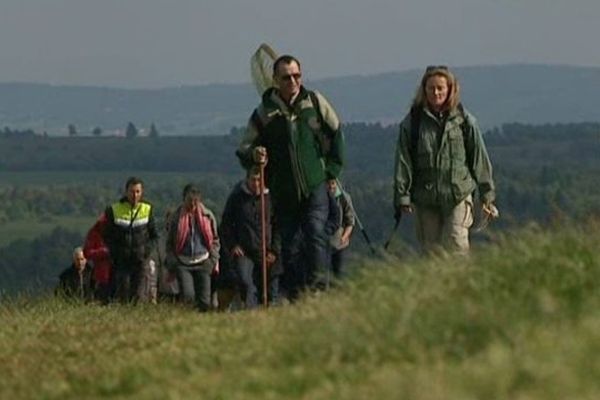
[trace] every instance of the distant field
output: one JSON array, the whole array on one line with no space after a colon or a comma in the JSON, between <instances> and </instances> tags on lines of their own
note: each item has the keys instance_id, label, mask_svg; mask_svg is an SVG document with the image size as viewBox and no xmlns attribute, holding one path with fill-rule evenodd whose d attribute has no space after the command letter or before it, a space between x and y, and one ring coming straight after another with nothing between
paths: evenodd
<instances>
[{"instance_id":1,"label":"distant field","mask_svg":"<svg viewBox=\"0 0 600 400\"><path fill-rule=\"evenodd\" d=\"M41 235L49 233L57 227L62 227L84 234L91 227L95 220L95 216L87 217L53 217L49 220L45 221L37 221L25 220L13 222L6 222L0 225L0 247L6 246L11 242L18 239L32 240Z\"/></svg>"},{"instance_id":2,"label":"distant field","mask_svg":"<svg viewBox=\"0 0 600 400\"><path fill-rule=\"evenodd\" d=\"M122 185L129 176L140 176L149 186L154 182L162 182L175 179L186 180L192 180L197 179L200 175L204 176L211 175L206 173L176 172L158 172L136 171L101 171L97 172L91 171L63 171L35 172L6 172L2 171L0 174L0 186L19 184L25 185L48 184L67 184L86 183L107 182L115 182Z\"/></svg>"},{"instance_id":3,"label":"distant field","mask_svg":"<svg viewBox=\"0 0 600 400\"><path fill-rule=\"evenodd\" d=\"M162 182L178 178L193 178L193 174L155 173L141 173L132 171L116 172L88 172L54 171L52 172L0 172L0 188L9 185L27 186L46 185L61 185L109 183L114 182L115 192L115 200L118 195L119 189L128 176L135 175L143 177L150 185L154 182ZM12 241L19 239L32 240L43 234L47 234L57 227L61 226L83 234L91 227L95 220L96 216L53 216L44 220L26 220L10 221L0 224L0 247L5 246Z\"/></svg>"},{"instance_id":4,"label":"distant field","mask_svg":"<svg viewBox=\"0 0 600 400\"><path fill-rule=\"evenodd\" d=\"M113 172L90 172L55 171L51 172L0 172L0 189L7 186L30 187L40 185L69 185L90 183L90 184L115 182L115 193L118 193L119 182L124 181L126 177L135 174L128 172L119 173ZM33 240L39 236L50 232L57 227L63 227L83 234L90 228L95 220L96 216L53 216L41 219L29 219L13 221L10 220L0 224L0 247L6 246L11 242L18 239ZM156 179L164 180L173 178L173 174L143 174L152 181Z\"/></svg>"},{"instance_id":5,"label":"distant field","mask_svg":"<svg viewBox=\"0 0 600 400\"><path fill-rule=\"evenodd\" d=\"M131 171L115 172L88 172L66 171L53 171L51 172L0 172L0 188L9 185L30 186L41 185L86 184L109 183L114 182L115 192L115 200L118 196L120 188L128 177L134 175L142 177L150 187L153 183L160 183L174 180L194 180L199 174L163 172L165 173ZM11 221L0 224L0 248L17 239L33 239L42 234L48 233L59 226L84 234L95 221L96 216L53 216L45 221L27 220Z\"/></svg>"},{"instance_id":6,"label":"distant field","mask_svg":"<svg viewBox=\"0 0 600 400\"><path fill-rule=\"evenodd\" d=\"M59 196L67 196L75 190L75 195L85 191L88 184L91 189L87 194L92 194L97 203L93 208L88 208L78 216L61 214L37 219L27 216L22 220L8 220L0 224L0 248L15 239L33 239L59 226L83 233L89 229L97 216L107 204L118 199L123 193L123 185L129 176L139 176L145 181L145 191L149 199L156 207L157 217L161 217L163 211L161 207L179 200L180 189L187 183L196 182L206 190L206 202L218 214L226 196L233 184L239 177L220 174L200 173L131 171L113 172L52 171L48 172L0 172L0 191L16 186L21 189L38 187L45 197L52 197L54 191ZM89 212L90 216L80 216Z\"/></svg>"}]
</instances>

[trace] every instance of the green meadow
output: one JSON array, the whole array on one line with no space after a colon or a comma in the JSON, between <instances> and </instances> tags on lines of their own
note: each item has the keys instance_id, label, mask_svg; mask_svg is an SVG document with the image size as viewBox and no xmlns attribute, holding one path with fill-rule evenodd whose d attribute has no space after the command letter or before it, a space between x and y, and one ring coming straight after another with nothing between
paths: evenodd
<instances>
[{"instance_id":1,"label":"green meadow","mask_svg":"<svg viewBox=\"0 0 600 400\"><path fill-rule=\"evenodd\" d=\"M478 247L468 259L442 255L425 259L401 259L381 254L376 261L367 258L354 265L360 271L346 284L335 290L308 295L294 305L249 312L201 314L176 305L134 306L70 304L50 297L5 299L0 309L0 399L85 399L102 398L174 399L193 398L220 399L558 399L600 399L600 253L600 226L581 228L530 228L495 238L490 244Z\"/></svg>"},{"instance_id":2,"label":"green meadow","mask_svg":"<svg viewBox=\"0 0 600 400\"><path fill-rule=\"evenodd\" d=\"M6 221L0 225L0 247L5 246L14 241L21 239L30 240L49 233L58 227L65 228L79 233L83 235L88 231L95 221L95 217L91 216L55 216L42 220L26 220Z\"/></svg>"},{"instance_id":3,"label":"green meadow","mask_svg":"<svg viewBox=\"0 0 600 400\"><path fill-rule=\"evenodd\" d=\"M7 172L0 171L0 188L9 185L27 186L44 185L52 185L85 184L94 185L98 183L115 183L115 193L119 193L126 179L130 176L141 176L148 184L170 182L174 180L184 182L190 180L194 180L210 174L203 173L183 172L161 172L137 170L124 170L122 171L29 171Z\"/></svg>"}]
</instances>

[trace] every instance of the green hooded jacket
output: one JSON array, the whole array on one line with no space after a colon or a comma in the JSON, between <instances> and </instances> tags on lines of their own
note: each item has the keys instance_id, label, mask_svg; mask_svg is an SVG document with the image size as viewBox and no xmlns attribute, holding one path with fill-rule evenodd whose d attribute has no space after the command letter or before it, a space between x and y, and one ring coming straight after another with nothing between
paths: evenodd
<instances>
[{"instance_id":1,"label":"green hooded jacket","mask_svg":"<svg viewBox=\"0 0 600 400\"><path fill-rule=\"evenodd\" d=\"M487 204L495 201L495 188L492 176L492 166L478 125L474 117L464 109L463 113L457 108L451 111L445 116L436 117L425 107L421 111L416 153L412 148L410 112L401 123L395 158L394 203L396 209L413 203L418 206L427 206L449 211L477 189L482 202ZM416 160L412 159L416 154Z\"/></svg>"},{"instance_id":2,"label":"green hooded jacket","mask_svg":"<svg viewBox=\"0 0 600 400\"><path fill-rule=\"evenodd\" d=\"M320 113L316 110L309 91L303 87L292 105L288 105L280 98L276 89L269 89L263 94L262 101L251 117L244 137L236 153L245 169L253 165L252 154L255 147L262 146L267 149L268 161L266 168L266 181L273 195L274 205L283 204L293 207L307 197L320 184L328 179L338 178L343 166L344 140L337 115L327 100L317 92L313 92L318 102Z\"/></svg>"}]
</instances>

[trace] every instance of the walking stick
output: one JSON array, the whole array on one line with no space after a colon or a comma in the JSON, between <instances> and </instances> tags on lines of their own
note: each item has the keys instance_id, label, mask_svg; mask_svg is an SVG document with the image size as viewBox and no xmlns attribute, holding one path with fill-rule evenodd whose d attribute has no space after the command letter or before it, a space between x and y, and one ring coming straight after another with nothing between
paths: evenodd
<instances>
[{"instance_id":1,"label":"walking stick","mask_svg":"<svg viewBox=\"0 0 600 400\"><path fill-rule=\"evenodd\" d=\"M354 207L352 207L352 210L354 214L355 220L368 246L372 254L375 255L376 253L375 249L362 223ZM336 180L337 184L341 191L343 196L347 196L347 195L340 181L336 177Z\"/></svg>"},{"instance_id":2,"label":"walking stick","mask_svg":"<svg viewBox=\"0 0 600 400\"><path fill-rule=\"evenodd\" d=\"M261 219L261 252L263 292L263 306L268 307L267 275L267 268L266 229L266 212L265 189L265 181L264 176L265 164L261 162L260 167L260 197Z\"/></svg>"},{"instance_id":3,"label":"walking stick","mask_svg":"<svg viewBox=\"0 0 600 400\"><path fill-rule=\"evenodd\" d=\"M385 243L384 246L384 250L388 251L387 250L398 228L400 224L401 218L396 218L395 224L391 233L388 239Z\"/></svg>"},{"instance_id":4,"label":"walking stick","mask_svg":"<svg viewBox=\"0 0 600 400\"><path fill-rule=\"evenodd\" d=\"M375 255L376 251L366 231L357 214L355 210L354 215L355 215L355 219L364 238L372 254Z\"/></svg>"}]
</instances>

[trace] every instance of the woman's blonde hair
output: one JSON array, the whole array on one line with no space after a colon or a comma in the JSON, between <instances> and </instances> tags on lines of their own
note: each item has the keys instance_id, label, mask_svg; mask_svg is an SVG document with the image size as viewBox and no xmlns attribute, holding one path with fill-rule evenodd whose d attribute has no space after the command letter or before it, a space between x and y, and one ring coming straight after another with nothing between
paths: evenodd
<instances>
[{"instance_id":1,"label":"woman's blonde hair","mask_svg":"<svg viewBox=\"0 0 600 400\"><path fill-rule=\"evenodd\" d=\"M412 105L413 107L422 108L427 106L426 86L428 79L434 76L441 76L446 78L448 86L448 97L444 105L443 111L448 111L456 108L460 102L460 86L458 81L449 69L445 66L428 66L425 71L415 95Z\"/></svg>"}]
</instances>

